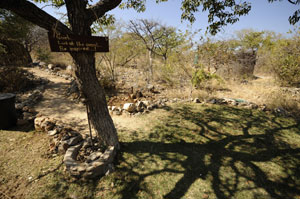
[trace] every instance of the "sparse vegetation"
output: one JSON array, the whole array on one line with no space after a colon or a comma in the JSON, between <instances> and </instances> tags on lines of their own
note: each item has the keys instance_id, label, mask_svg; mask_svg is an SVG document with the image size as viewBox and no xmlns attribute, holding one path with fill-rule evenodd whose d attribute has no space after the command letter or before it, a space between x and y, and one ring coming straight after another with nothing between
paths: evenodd
<instances>
[{"instance_id":1,"label":"sparse vegetation","mask_svg":"<svg viewBox=\"0 0 300 199\"><path fill-rule=\"evenodd\" d=\"M289 40L282 40L277 43L275 48L272 55L274 60L273 64L274 68L273 68L277 78L281 85L287 86L291 86L300 87L300 49L299 47L300 43L299 36L295 35L295 37Z\"/></svg>"},{"instance_id":2,"label":"sparse vegetation","mask_svg":"<svg viewBox=\"0 0 300 199\"><path fill-rule=\"evenodd\" d=\"M50 63L52 59L51 52L48 48L38 48L36 51L36 55L37 59L48 64L49 63Z\"/></svg>"}]
</instances>

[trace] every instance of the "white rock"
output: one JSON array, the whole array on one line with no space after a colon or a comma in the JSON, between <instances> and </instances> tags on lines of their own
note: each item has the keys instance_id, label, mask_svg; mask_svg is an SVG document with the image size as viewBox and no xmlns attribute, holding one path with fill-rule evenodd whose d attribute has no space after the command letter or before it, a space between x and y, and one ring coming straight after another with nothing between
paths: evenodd
<instances>
[{"instance_id":1,"label":"white rock","mask_svg":"<svg viewBox=\"0 0 300 199\"><path fill-rule=\"evenodd\" d=\"M99 158L102 154L101 152L95 152L91 154L90 155L87 159L87 161L88 163L93 161Z\"/></svg>"},{"instance_id":2,"label":"white rock","mask_svg":"<svg viewBox=\"0 0 300 199\"><path fill-rule=\"evenodd\" d=\"M134 103L125 103L123 107L123 109L129 112L131 112L135 111L136 107Z\"/></svg>"},{"instance_id":3,"label":"white rock","mask_svg":"<svg viewBox=\"0 0 300 199\"><path fill-rule=\"evenodd\" d=\"M48 135L53 136L57 134L58 132L55 128L54 130L48 131Z\"/></svg>"},{"instance_id":4,"label":"white rock","mask_svg":"<svg viewBox=\"0 0 300 199\"><path fill-rule=\"evenodd\" d=\"M148 86L147 84L147 88L149 91L153 91L155 87L153 85L149 84Z\"/></svg>"},{"instance_id":5,"label":"white rock","mask_svg":"<svg viewBox=\"0 0 300 199\"><path fill-rule=\"evenodd\" d=\"M117 109L114 111L113 110L113 114L118 115L122 115L122 112Z\"/></svg>"},{"instance_id":6,"label":"white rock","mask_svg":"<svg viewBox=\"0 0 300 199\"><path fill-rule=\"evenodd\" d=\"M148 106L152 103L150 101L142 101L144 105Z\"/></svg>"},{"instance_id":7,"label":"white rock","mask_svg":"<svg viewBox=\"0 0 300 199\"><path fill-rule=\"evenodd\" d=\"M52 64L48 64L48 69L52 70L54 67L54 65Z\"/></svg>"},{"instance_id":8,"label":"white rock","mask_svg":"<svg viewBox=\"0 0 300 199\"><path fill-rule=\"evenodd\" d=\"M145 106L143 102L142 101L138 101L136 104L136 107L139 108L143 108Z\"/></svg>"},{"instance_id":9,"label":"white rock","mask_svg":"<svg viewBox=\"0 0 300 199\"><path fill-rule=\"evenodd\" d=\"M200 103L200 99L198 98L196 98L192 101L195 103Z\"/></svg>"},{"instance_id":10,"label":"white rock","mask_svg":"<svg viewBox=\"0 0 300 199\"><path fill-rule=\"evenodd\" d=\"M68 65L66 68L67 71L72 71L73 69L72 65Z\"/></svg>"}]
</instances>

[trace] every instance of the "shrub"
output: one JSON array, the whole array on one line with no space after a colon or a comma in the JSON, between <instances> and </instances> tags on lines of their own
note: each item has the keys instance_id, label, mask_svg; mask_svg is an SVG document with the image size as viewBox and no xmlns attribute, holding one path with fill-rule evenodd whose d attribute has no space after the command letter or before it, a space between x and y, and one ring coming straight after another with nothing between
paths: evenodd
<instances>
[{"instance_id":1,"label":"shrub","mask_svg":"<svg viewBox=\"0 0 300 199\"><path fill-rule=\"evenodd\" d=\"M284 110L291 114L291 115L299 120L300 116L300 104L299 100L297 100L289 93L287 93L282 91L276 92L274 92L270 93L266 101L267 106L271 109L273 110L274 109L279 108Z\"/></svg>"},{"instance_id":2,"label":"shrub","mask_svg":"<svg viewBox=\"0 0 300 199\"><path fill-rule=\"evenodd\" d=\"M210 39L208 38L204 43L198 46L198 54L200 59L200 63L206 66L207 67L209 72L226 71L228 71L228 69L232 63L236 60L236 57L234 53L233 46L234 45L232 41L218 41L214 42ZM223 73L220 75L224 75ZM229 73L228 76L230 76Z\"/></svg>"},{"instance_id":3,"label":"shrub","mask_svg":"<svg viewBox=\"0 0 300 199\"><path fill-rule=\"evenodd\" d=\"M176 80L178 80L178 76L175 72L175 68L173 64L169 63L166 64L158 67L157 66L156 73L155 77L161 81L164 85L169 87L173 87L177 84Z\"/></svg>"},{"instance_id":4,"label":"shrub","mask_svg":"<svg viewBox=\"0 0 300 199\"><path fill-rule=\"evenodd\" d=\"M14 67L1 67L0 70L0 92L13 92L11 93L23 91L34 86L34 82L30 79L27 77L31 75L26 71L22 69Z\"/></svg>"},{"instance_id":5,"label":"shrub","mask_svg":"<svg viewBox=\"0 0 300 199\"><path fill-rule=\"evenodd\" d=\"M221 81L221 79L218 75L208 72L207 72L203 69L197 69L194 73L192 79L191 78L192 84L193 86L197 88L202 88L204 83L214 79Z\"/></svg>"},{"instance_id":6,"label":"shrub","mask_svg":"<svg viewBox=\"0 0 300 199\"><path fill-rule=\"evenodd\" d=\"M36 52L37 59L41 61L46 63L50 63L52 58L51 53L48 49L44 48L38 48Z\"/></svg>"},{"instance_id":7,"label":"shrub","mask_svg":"<svg viewBox=\"0 0 300 199\"><path fill-rule=\"evenodd\" d=\"M273 67L273 69L281 85L286 86L291 86L300 87L300 50L299 46L300 44L300 40L289 41L288 39L277 44L277 46L274 50Z\"/></svg>"}]
</instances>

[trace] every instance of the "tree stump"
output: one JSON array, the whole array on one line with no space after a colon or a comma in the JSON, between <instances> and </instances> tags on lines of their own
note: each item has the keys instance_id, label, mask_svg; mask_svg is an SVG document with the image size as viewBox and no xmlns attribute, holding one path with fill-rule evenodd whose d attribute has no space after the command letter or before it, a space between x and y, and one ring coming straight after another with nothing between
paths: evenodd
<instances>
[{"instance_id":1,"label":"tree stump","mask_svg":"<svg viewBox=\"0 0 300 199\"><path fill-rule=\"evenodd\" d=\"M15 107L15 94L9 93L4 93L0 94L0 129L7 129L15 125L16 125L17 119Z\"/></svg>"}]
</instances>

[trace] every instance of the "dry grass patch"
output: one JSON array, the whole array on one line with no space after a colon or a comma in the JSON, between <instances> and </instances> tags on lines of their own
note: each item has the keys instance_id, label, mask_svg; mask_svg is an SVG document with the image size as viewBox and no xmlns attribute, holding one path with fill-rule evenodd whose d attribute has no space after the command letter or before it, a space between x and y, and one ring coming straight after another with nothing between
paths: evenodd
<instances>
[{"instance_id":1,"label":"dry grass patch","mask_svg":"<svg viewBox=\"0 0 300 199\"><path fill-rule=\"evenodd\" d=\"M48 158L47 152L49 141L47 135L39 133L32 132L12 131L0 131L0 179L0 196L4 198L32 198L33 193L37 191L39 186L43 184L38 181L30 182L49 169L56 167L61 160L61 157Z\"/></svg>"},{"instance_id":2,"label":"dry grass patch","mask_svg":"<svg viewBox=\"0 0 300 199\"><path fill-rule=\"evenodd\" d=\"M238 99L242 99L259 104L265 104L267 100L268 100L271 93L275 93L280 91L280 87L278 86L273 78L269 77L263 77L255 80L249 80L249 81L245 83L241 83L240 81L234 81L230 80L225 82L225 86L229 89L226 91L217 92L214 94L218 97L234 98Z\"/></svg>"}]
</instances>

